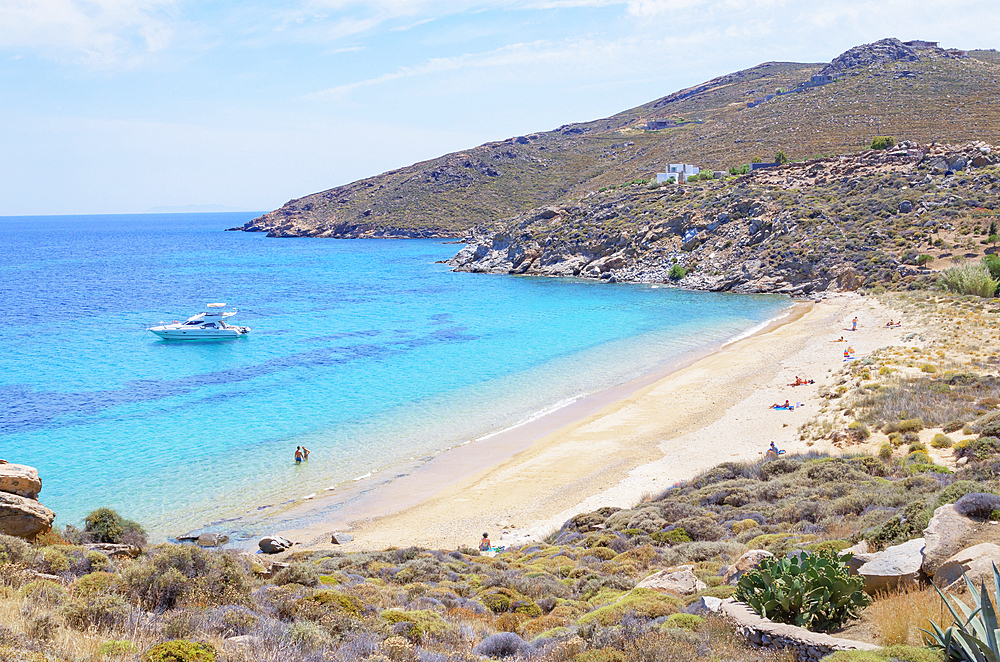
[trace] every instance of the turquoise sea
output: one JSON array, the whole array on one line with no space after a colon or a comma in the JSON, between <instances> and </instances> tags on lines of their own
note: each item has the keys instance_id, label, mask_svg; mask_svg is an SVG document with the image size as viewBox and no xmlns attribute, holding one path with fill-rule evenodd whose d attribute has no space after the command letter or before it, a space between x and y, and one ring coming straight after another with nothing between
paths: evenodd
<instances>
[{"instance_id":1,"label":"turquoise sea","mask_svg":"<svg viewBox=\"0 0 1000 662\"><path fill-rule=\"evenodd\" d=\"M687 292L660 286L453 273L442 263L461 247L440 241L269 239L260 234L221 231L252 219L254 213L210 213L0 218L0 458L37 467L45 481L40 501L57 512L57 525L76 524L94 507L111 506L163 538L341 484L421 458L517 424L578 397L634 379L683 354L731 338L781 314L791 304L788 298ZM165 343L146 330L151 324L193 316L209 302L226 302L242 311L231 322L252 327L249 337L227 342ZM302 443L313 451L309 462L296 467L292 452Z\"/></svg>"}]
</instances>

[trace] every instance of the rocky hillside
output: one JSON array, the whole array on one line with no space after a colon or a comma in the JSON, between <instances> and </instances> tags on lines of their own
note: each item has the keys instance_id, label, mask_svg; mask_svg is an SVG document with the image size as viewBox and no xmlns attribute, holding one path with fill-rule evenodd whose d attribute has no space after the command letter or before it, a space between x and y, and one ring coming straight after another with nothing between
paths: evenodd
<instances>
[{"instance_id":1,"label":"rocky hillside","mask_svg":"<svg viewBox=\"0 0 1000 662\"><path fill-rule=\"evenodd\" d=\"M1000 156L993 146L980 142L959 146L925 145L905 141L893 150L869 150L848 156L814 159L720 180L703 180L683 186L639 182L608 188L571 204L544 206L505 222L476 227L451 264L461 271L600 278L612 281L665 282L673 280L694 289L801 294L825 290L897 285L918 275L918 262L928 267L950 264L950 257L976 258L989 249L984 234L1000 210Z\"/></svg>"},{"instance_id":2,"label":"rocky hillside","mask_svg":"<svg viewBox=\"0 0 1000 662\"><path fill-rule=\"evenodd\" d=\"M893 38L851 49L827 65L771 62L720 77L607 118L493 142L300 198L235 230L267 232L269 236L370 237L424 237L459 236L474 225L505 219L539 206L575 200L609 185L650 177L668 161L692 163L716 170L747 162L757 155L767 161L780 149L795 159L857 152L879 134L922 142L1000 141L1000 65L993 51L972 51L966 57L938 49L913 50ZM749 109L746 104L781 90L793 90L820 71L838 76L834 83L779 96ZM646 130L648 120L673 120L675 124L655 131Z\"/></svg>"}]
</instances>

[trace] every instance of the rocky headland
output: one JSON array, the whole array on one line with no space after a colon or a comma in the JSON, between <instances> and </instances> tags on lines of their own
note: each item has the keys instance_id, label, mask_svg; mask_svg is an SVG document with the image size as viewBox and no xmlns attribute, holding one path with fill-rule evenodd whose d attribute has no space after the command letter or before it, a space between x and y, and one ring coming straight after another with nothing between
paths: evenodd
<instances>
[{"instance_id":1,"label":"rocky headland","mask_svg":"<svg viewBox=\"0 0 1000 662\"><path fill-rule=\"evenodd\" d=\"M371 238L430 238L461 237L474 226L499 222L543 206L570 207L601 188L652 177L668 163L689 163L721 171L784 151L792 160L855 153L879 134L920 142L964 143L974 138L1000 144L1000 92L994 83L1000 71L994 51L957 51L908 45L893 37L852 48L828 63L765 62L753 68L726 74L605 118L494 141L302 197L232 230L264 232L271 237Z\"/></svg>"},{"instance_id":2,"label":"rocky headland","mask_svg":"<svg viewBox=\"0 0 1000 662\"><path fill-rule=\"evenodd\" d=\"M970 258L983 254L985 247L965 240L980 217L992 217L1000 207L1000 156L994 146L980 142L957 145L919 144L907 140L892 148L786 164L739 176L680 185L635 182L598 191L573 204L544 206L505 222L474 227L466 238L467 245L449 262L457 271L593 278L626 282L676 283L690 289L743 292L771 292L799 295L825 291L904 285L954 255Z\"/></svg>"}]
</instances>

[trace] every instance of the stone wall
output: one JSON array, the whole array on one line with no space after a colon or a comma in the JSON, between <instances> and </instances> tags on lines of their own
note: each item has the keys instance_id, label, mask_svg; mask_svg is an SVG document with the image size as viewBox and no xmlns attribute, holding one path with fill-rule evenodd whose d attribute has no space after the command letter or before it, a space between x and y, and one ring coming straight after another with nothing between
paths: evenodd
<instances>
[{"instance_id":1,"label":"stone wall","mask_svg":"<svg viewBox=\"0 0 1000 662\"><path fill-rule=\"evenodd\" d=\"M876 650L879 646L813 632L797 626L776 623L761 617L751 610L746 604L729 599L723 602L721 608L722 615L732 623L738 632L756 648L793 649L797 662L815 662L834 651L843 650Z\"/></svg>"}]
</instances>

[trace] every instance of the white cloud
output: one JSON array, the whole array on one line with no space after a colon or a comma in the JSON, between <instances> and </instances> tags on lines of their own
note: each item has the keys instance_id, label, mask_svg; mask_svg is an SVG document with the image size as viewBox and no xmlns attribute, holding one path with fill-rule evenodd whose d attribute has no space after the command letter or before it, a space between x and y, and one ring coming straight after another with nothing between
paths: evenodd
<instances>
[{"instance_id":1,"label":"white cloud","mask_svg":"<svg viewBox=\"0 0 1000 662\"><path fill-rule=\"evenodd\" d=\"M0 0L0 48L22 52L40 52L58 61L83 63L95 66L130 66L145 56L165 49L174 37L173 21L169 16L174 8L174 0Z\"/></svg>"}]
</instances>

